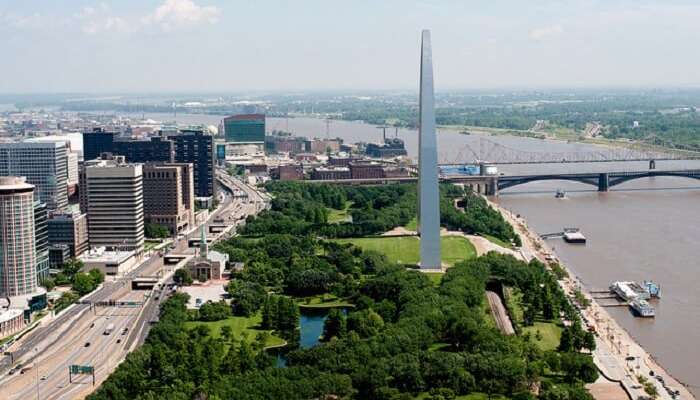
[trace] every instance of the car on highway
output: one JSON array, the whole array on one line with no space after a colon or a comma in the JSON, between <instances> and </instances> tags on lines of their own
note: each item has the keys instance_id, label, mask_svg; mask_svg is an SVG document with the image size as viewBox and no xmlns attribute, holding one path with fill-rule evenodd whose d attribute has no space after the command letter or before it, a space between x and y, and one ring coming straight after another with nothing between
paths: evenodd
<instances>
[{"instance_id":1,"label":"car on highway","mask_svg":"<svg viewBox=\"0 0 700 400\"><path fill-rule=\"evenodd\" d=\"M116 343L119 344L121 343L121 339L117 339Z\"/></svg>"},{"instance_id":2,"label":"car on highway","mask_svg":"<svg viewBox=\"0 0 700 400\"><path fill-rule=\"evenodd\" d=\"M46 374L45 376L44 374L41 378L42 381L46 380L47 378Z\"/></svg>"},{"instance_id":3,"label":"car on highway","mask_svg":"<svg viewBox=\"0 0 700 400\"><path fill-rule=\"evenodd\" d=\"M86 342L84 345L85 348L90 347L91 343L90 342Z\"/></svg>"}]
</instances>

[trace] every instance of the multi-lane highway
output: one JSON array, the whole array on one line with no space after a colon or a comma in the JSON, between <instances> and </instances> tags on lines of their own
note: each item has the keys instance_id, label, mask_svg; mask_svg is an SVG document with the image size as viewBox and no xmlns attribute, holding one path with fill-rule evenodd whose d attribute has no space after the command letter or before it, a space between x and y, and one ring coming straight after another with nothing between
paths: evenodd
<instances>
[{"instance_id":1,"label":"multi-lane highway","mask_svg":"<svg viewBox=\"0 0 700 400\"><path fill-rule=\"evenodd\" d=\"M48 323L39 326L8 349L13 352L14 366L8 356L0 360L0 399L68 399L83 398L108 377L128 353L143 343L153 321L158 318L159 306L168 296L167 284L171 282L172 271L165 268L162 254L154 253L148 257L136 268L124 276L104 283L100 289L85 297L84 301L93 303L110 300L135 301L142 304L134 308L93 306L88 304L75 304ZM250 215L254 215L266 207L267 196L249 186L219 171L218 178L224 190L220 206L200 225L208 229L210 225L232 225ZM188 246L189 237L199 237L197 228L185 236L176 239L167 254L192 255L193 251ZM95 366L96 387L92 387L92 377L87 375L77 376L73 383L69 383L68 366L75 364ZM131 289L131 281L138 276L156 276L163 277L153 290L137 291ZM232 192L241 190L246 193L246 197L234 197ZM215 241L230 236L231 229L227 233L217 234ZM113 333L105 334L105 328L111 324L115 325ZM13 374L7 374L12 366ZM18 364L23 368L16 368Z\"/></svg>"}]
</instances>

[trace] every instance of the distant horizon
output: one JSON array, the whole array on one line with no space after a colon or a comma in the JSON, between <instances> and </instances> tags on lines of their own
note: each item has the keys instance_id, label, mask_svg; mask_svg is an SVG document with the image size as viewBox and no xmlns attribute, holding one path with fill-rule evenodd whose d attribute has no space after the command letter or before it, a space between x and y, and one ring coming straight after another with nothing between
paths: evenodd
<instances>
[{"instance_id":1,"label":"distant horizon","mask_svg":"<svg viewBox=\"0 0 700 400\"><path fill-rule=\"evenodd\" d=\"M436 89L440 91L465 90L545 90L575 88L663 88L700 87L700 56L691 46L700 41L700 4L691 0L620 0L616 1L584 0L523 2L515 1L399 0L346 2L314 0L292 5L276 0L261 0L254 3L237 3L221 0L107 0L98 4L88 0L62 1L38 0L29 2L6 2L0 5L0 48L5 57L0 65L0 93L216 93L257 91L372 90L417 90L420 31L426 28L432 31Z\"/></svg>"}]
</instances>

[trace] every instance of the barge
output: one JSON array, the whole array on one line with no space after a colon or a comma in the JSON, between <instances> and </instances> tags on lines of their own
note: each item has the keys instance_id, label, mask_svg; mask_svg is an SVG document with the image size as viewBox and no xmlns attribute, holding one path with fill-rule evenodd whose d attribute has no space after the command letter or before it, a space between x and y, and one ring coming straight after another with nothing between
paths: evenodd
<instances>
[{"instance_id":1,"label":"barge","mask_svg":"<svg viewBox=\"0 0 700 400\"><path fill-rule=\"evenodd\" d=\"M629 303L630 308L632 309L635 315L646 318L650 318L655 316L655 310L647 301L640 299L635 299Z\"/></svg>"}]
</instances>

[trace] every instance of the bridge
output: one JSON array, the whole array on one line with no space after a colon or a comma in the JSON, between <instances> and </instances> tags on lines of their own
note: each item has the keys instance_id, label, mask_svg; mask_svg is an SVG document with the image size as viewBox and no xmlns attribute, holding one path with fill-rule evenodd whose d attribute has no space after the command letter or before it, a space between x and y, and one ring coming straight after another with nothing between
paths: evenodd
<instances>
[{"instance_id":1,"label":"bridge","mask_svg":"<svg viewBox=\"0 0 700 400\"><path fill-rule=\"evenodd\" d=\"M623 172L594 173L552 174L527 175L517 176L499 176L495 182L495 186L492 194L496 195L499 191L515 186L537 181L558 180L566 180L578 182L596 186L600 192L606 192L611 187L636 179L651 177L680 177L700 180L700 170L695 169L693 170L672 170L664 171L658 170Z\"/></svg>"},{"instance_id":2,"label":"bridge","mask_svg":"<svg viewBox=\"0 0 700 400\"><path fill-rule=\"evenodd\" d=\"M504 164L512 165L523 164L550 164L581 163L614 162L650 161L650 169L655 169L655 161L665 161L700 160L700 152L673 149L653 150L646 148L614 147L606 147L600 146L599 149L586 151L547 152L537 151L526 151L515 149L485 138L480 138L478 144L468 144L461 148L454 159L440 165L447 166L455 166L473 163L478 164L482 162L495 165ZM446 161L446 156L441 158Z\"/></svg>"},{"instance_id":3,"label":"bridge","mask_svg":"<svg viewBox=\"0 0 700 400\"><path fill-rule=\"evenodd\" d=\"M598 191L605 192L612 187L632 180L651 177L679 177L700 180L700 169L692 169L688 170L659 170L637 171L594 173L563 173L520 175L509 176L505 175L440 175L439 181L463 185L477 193L492 196L497 195L501 190L536 181L560 180L574 181L587 184L597 187ZM402 177L400 178L377 178L322 180L308 180L304 182L322 184L361 185L367 186L397 183L417 183L418 177Z\"/></svg>"}]
</instances>

